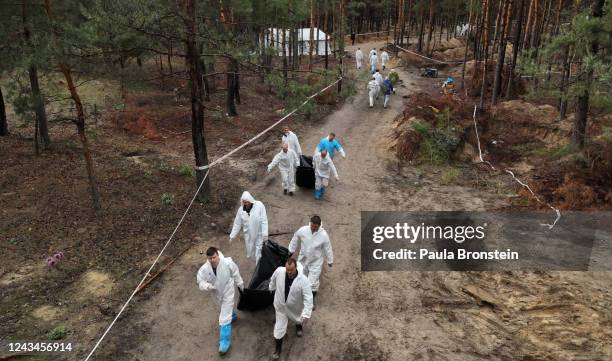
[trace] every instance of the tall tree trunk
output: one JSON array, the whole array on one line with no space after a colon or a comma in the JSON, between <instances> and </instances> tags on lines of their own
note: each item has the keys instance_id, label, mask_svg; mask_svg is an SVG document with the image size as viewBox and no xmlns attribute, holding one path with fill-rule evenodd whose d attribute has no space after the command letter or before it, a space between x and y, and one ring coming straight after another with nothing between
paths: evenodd
<instances>
[{"instance_id":1,"label":"tall tree trunk","mask_svg":"<svg viewBox=\"0 0 612 361\"><path fill-rule=\"evenodd\" d=\"M7 136L9 133L8 128L8 124L6 115L4 99L1 87L0 89L0 136Z\"/></svg>"},{"instance_id":2,"label":"tall tree trunk","mask_svg":"<svg viewBox=\"0 0 612 361\"><path fill-rule=\"evenodd\" d=\"M580 147L583 148L585 143L590 95L594 71L592 67L587 70L586 74L580 77L585 84L584 90L578 95L576 104L575 117L571 135L571 143ZM594 0L592 6L592 17L597 18L602 17L605 0ZM599 44L597 40L593 40L590 45L591 47L591 54L595 56L599 50Z\"/></svg>"},{"instance_id":3,"label":"tall tree trunk","mask_svg":"<svg viewBox=\"0 0 612 361\"><path fill-rule=\"evenodd\" d=\"M507 4L505 1L502 7L501 23L500 24L499 43L496 66L495 68L493 88L492 95L492 104L495 105L497 101L498 96L500 92L501 84L502 76L501 78L502 71L504 64L505 59L506 43L506 30L509 28L507 24L511 19L513 0L508 0Z\"/></svg>"},{"instance_id":4,"label":"tall tree trunk","mask_svg":"<svg viewBox=\"0 0 612 361\"><path fill-rule=\"evenodd\" d=\"M403 16L402 29L402 33L401 46L405 45L404 44L404 34L405 30L407 29L406 33L406 46L410 46L410 33L412 22L412 14L413 0L409 0L408 5L408 9L407 14L404 18ZM407 28L406 27L406 18L407 17L407 21Z\"/></svg>"},{"instance_id":5,"label":"tall tree trunk","mask_svg":"<svg viewBox=\"0 0 612 361\"><path fill-rule=\"evenodd\" d=\"M496 52L499 39L500 31L500 27L502 19L504 6L505 6L505 1L503 0L499 0L498 3L497 12L495 22L494 36L493 39L492 54Z\"/></svg>"},{"instance_id":6,"label":"tall tree trunk","mask_svg":"<svg viewBox=\"0 0 612 361\"><path fill-rule=\"evenodd\" d=\"M329 46L329 26L328 28L329 22L328 24L329 19L329 15L327 7L327 0L323 3L325 4L324 25L326 35L325 38L325 51L324 55L325 59L325 67L326 71L328 69L329 61L328 62L329 54L328 48Z\"/></svg>"},{"instance_id":7,"label":"tall tree trunk","mask_svg":"<svg viewBox=\"0 0 612 361\"><path fill-rule=\"evenodd\" d=\"M423 45L424 27L424 8L422 4L421 3L420 19L419 38L418 42L417 49L419 53L422 53L423 49Z\"/></svg>"},{"instance_id":8,"label":"tall tree trunk","mask_svg":"<svg viewBox=\"0 0 612 361\"><path fill-rule=\"evenodd\" d=\"M315 20L314 15L315 13L314 8L315 8L314 4L314 0L310 0L310 28L309 37L310 35L309 42L309 57L308 70L312 70L313 62L313 58L314 38L314 34Z\"/></svg>"},{"instance_id":9,"label":"tall tree trunk","mask_svg":"<svg viewBox=\"0 0 612 361\"><path fill-rule=\"evenodd\" d=\"M71 68L67 63L60 62L58 65L60 71L64 76L69 93L74 103L77 115L75 122L77 128L77 132L83 148L83 152L89 181L89 185L93 208L96 210L100 210L100 201L92 158L85 130L85 122L86 118L82 102L75 85L72 76ZM52 24L52 14L50 0L44 0L43 7L48 18ZM57 29L52 28L54 44L57 45L58 37L59 37Z\"/></svg>"},{"instance_id":10,"label":"tall tree trunk","mask_svg":"<svg viewBox=\"0 0 612 361\"><path fill-rule=\"evenodd\" d=\"M237 67L237 60L232 57L229 61L229 67L226 79L227 79L227 93L226 100L227 112L228 116L236 116L238 115L235 102L236 86L236 74L238 70Z\"/></svg>"},{"instance_id":11,"label":"tall tree trunk","mask_svg":"<svg viewBox=\"0 0 612 361\"><path fill-rule=\"evenodd\" d=\"M465 87L465 76L466 66L468 51L469 46L468 45L469 40L472 33L472 16L473 12L472 10L473 4L473 0L470 0L469 7L468 28L468 32L466 38L466 43L464 53L464 58L462 66L461 85L461 89L462 91Z\"/></svg>"},{"instance_id":12,"label":"tall tree trunk","mask_svg":"<svg viewBox=\"0 0 612 361\"><path fill-rule=\"evenodd\" d=\"M430 56L432 50L434 49L430 49L433 35L434 23L433 21L434 17L434 1L430 0L429 5L428 29L428 33L426 49L426 54Z\"/></svg>"},{"instance_id":13,"label":"tall tree trunk","mask_svg":"<svg viewBox=\"0 0 612 361\"><path fill-rule=\"evenodd\" d=\"M240 105L241 104L240 91L240 72L239 74L240 69L238 61L236 59L236 62L235 67L236 71L234 75L234 95L236 103L236 104Z\"/></svg>"},{"instance_id":14,"label":"tall tree trunk","mask_svg":"<svg viewBox=\"0 0 612 361\"><path fill-rule=\"evenodd\" d=\"M92 198L93 208L97 210L100 209L100 201L92 158L85 130L85 115L82 103L73 81L70 67L66 64L60 64L60 69L66 80L67 86L76 109L77 114L77 118L75 122L80 140L82 144L84 157L89 181L90 193Z\"/></svg>"},{"instance_id":15,"label":"tall tree trunk","mask_svg":"<svg viewBox=\"0 0 612 361\"><path fill-rule=\"evenodd\" d=\"M525 30L523 42L523 48L527 49L530 47L529 40L530 38L531 24L533 16L533 9L535 5L535 3L540 0L530 0L528 10L528 14L525 26ZM520 22L519 25L520 27Z\"/></svg>"},{"instance_id":16,"label":"tall tree trunk","mask_svg":"<svg viewBox=\"0 0 612 361\"><path fill-rule=\"evenodd\" d=\"M566 118L567 108L568 102L567 95L567 85L569 80L570 74L569 49L569 44L564 47L563 61L562 68L562 76L560 85L559 112L559 120L562 120Z\"/></svg>"},{"instance_id":17,"label":"tall tree trunk","mask_svg":"<svg viewBox=\"0 0 612 361\"><path fill-rule=\"evenodd\" d=\"M338 50L337 54L338 54L337 58L338 68L338 77L341 78L343 77L343 69L344 47L344 41L345 43L344 34L344 25L345 1L347 0L340 0L339 6L338 27ZM342 80L339 80L337 89L339 94L341 93L342 89Z\"/></svg>"},{"instance_id":18,"label":"tall tree trunk","mask_svg":"<svg viewBox=\"0 0 612 361\"><path fill-rule=\"evenodd\" d=\"M29 67L28 72L31 90L37 128L38 130L36 135L39 140L43 152L50 145L50 138L48 132L48 124L44 102L44 98L40 89L37 67L33 65Z\"/></svg>"},{"instance_id":19,"label":"tall tree trunk","mask_svg":"<svg viewBox=\"0 0 612 361\"><path fill-rule=\"evenodd\" d=\"M283 74L285 86L286 87L288 83L288 61L287 56L288 56L287 52L288 48L286 38L286 30L284 28L280 29L282 32L281 36L283 65Z\"/></svg>"},{"instance_id":20,"label":"tall tree trunk","mask_svg":"<svg viewBox=\"0 0 612 361\"><path fill-rule=\"evenodd\" d=\"M512 86L514 78L514 72L516 64L518 57L521 35L522 22L525 10L524 7L526 0L521 0L518 10L519 12L519 17L518 17L516 30L513 39L513 49L512 60L508 74L508 80L505 95L506 98L512 98Z\"/></svg>"},{"instance_id":21,"label":"tall tree trunk","mask_svg":"<svg viewBox=\"0 0 612 361\"><path fill-rule=\"evenodd\" d=\"M37 154L39 154L39 144L43 151L50 145L50 138L48 132L48 125L45 107L44 98L40 89L37 68L32 62L28 68L28 72L32 98L35 115L35 149ZM31 33L29 28L28 15L29 2L25 0L22 3L22 18L25 43L33 51L33 45L31 42Z\"/></svg>"},{"instance_id":22,"label":"tall tree trunk","mask_svg":"<svg viewBox=\"0 0 612 361\"><path fill-rule=\"evenodd\" d=\"M491 4L492 0L484 0L483 10L484 12L483 30L484 34L483 42L484 60L482 79L480 98L479 105L479 109L482 109L484 106L484 102L487 86L488 59L489 40L490 26L490 16Z\"/></svg>"},{"instance_id":23,"label":"tall tree trunk","mask_svg":"<svg viewBox=\"0 0 612 361\"><path fill-rule=\"evenodd\" d=\"M189 81L191 100L192 138L196 167L203 167L209 164L206 145L204 135L204 110L202 96L202 70L200 67L201 62L198 50L197 17L194 0L186 0L185 7L186 16L184 18L187 33L186 46L186 57L189 76ZM207 177L196 198L201 202L205 202L210 197L210 177ZM206 171L197 169L196 172L196 186L198 187L202 184Z\"/></svg>"},{"instance_id":24,"label":"tall tree trunk","mask_svg":"<svg viewBox=\"0 0 612 361\"><path fill-rule=\"evenodd\" d=\"M172 63L173 49L172 43L170 40L169 44L167 57L168 63L169 73L172 78L173 72L173 67Z\"/></svg>"},{"instance_id":25,"label":"tall tree trunk","mask_svg":"<svg viewBox=\"0 0 612 361\"><path fill-rule=\"evenodd\" d=\"M209 101L210 101L210 90L209 85L206 74L207 72L206 66L202 56L200 55L203 51L203 48L201 43L200 45L198 59L200 64L200 68L202 72L202 79L204 86L204 100Z\"/></svg>"}]
</instances>

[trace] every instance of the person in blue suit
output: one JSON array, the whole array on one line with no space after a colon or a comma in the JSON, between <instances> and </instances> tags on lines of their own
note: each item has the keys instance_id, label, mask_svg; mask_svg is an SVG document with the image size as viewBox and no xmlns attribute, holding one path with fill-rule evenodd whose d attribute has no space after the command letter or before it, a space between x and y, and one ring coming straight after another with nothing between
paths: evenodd
<instances>
[{"instance_id":1,"label":"person in blue suit","mask_svg":"<svg viewBox=\"0 0 612 361\"><path fill-rule=\"evenodd\" d=\"M328 136L324 138L322 138L316 148L316 153L321 152L324 148L333 160L335 151L337 151L346 159L346 154L343 149L342 145L336 139L336 133L330 132Z\"/></svg>"}]
</instances>

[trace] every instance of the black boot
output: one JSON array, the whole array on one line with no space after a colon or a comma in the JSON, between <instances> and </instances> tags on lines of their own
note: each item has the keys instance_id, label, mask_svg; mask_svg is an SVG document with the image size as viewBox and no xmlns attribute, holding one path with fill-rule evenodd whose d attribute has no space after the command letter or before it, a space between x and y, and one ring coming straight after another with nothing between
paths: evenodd
<instances>
[{"instance_id":1,"label":"black boot","mask_svg":"<svg viewBox=\"0 0 612 361\"><path fill-rule=\"evenodd\" d=\"M280 339L275 339L275 345L276 343L275 351L271 357L271 360L279 360L280 358L281 353L282 349L282 343L283 339L282 338Z\"/></svg>"},{"instance_id":2,"label":"black boot","mask_svg":"<svg viewBox=\"0 0 612 361\"><path fill-rule=\"evenodd\" d=\"M302 337L303 335L303 328L301 324L296 324L296 336L298 337Z\"/></svg>"},{"instance_id":3,"label":"black boot","mask_svg":"<svg viewBox=\"0 0 612 361\"><path fill-rule=\"evenodd\" d=\"M313 312L316 308L316 305L315 300L317 293L317 291L314 291L312 292L313 296Z\"/></svg>"}]
</instances>

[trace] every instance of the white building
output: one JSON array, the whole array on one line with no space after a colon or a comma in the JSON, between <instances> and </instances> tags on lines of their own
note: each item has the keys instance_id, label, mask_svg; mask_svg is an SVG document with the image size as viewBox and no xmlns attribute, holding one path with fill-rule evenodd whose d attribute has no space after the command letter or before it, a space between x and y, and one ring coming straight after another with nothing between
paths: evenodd
<instances>
[{"instance_id":1,"label":"white building","mask_svg":"<svg viewBox=\"0 0 612 361\"><path fill-rule=\"evenodd\" d=\"M266 48L271 47L278 49L278 55L282 57L282 37L283 33L282 29L274 28L269 28L264 35L264 45ZM331 42L331 38L321 30L317 28L313 28L313 40L314 44L313 55L325 55L325 38L328 37L328 54L332 54ZM296 29L298 40L298 53L301 55L308 55L310 47L310 28L303 28L299 29ZM286 29L285 32L285 48L288 55L291 30Z\"/></svg>"}]
</instances>

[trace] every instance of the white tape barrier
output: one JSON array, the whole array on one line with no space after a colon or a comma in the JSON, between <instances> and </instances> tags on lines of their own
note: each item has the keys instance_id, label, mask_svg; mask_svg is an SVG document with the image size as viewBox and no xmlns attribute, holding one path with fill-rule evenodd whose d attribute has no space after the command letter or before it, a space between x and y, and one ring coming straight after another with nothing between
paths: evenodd
<instances>
[{"instance_id":1,"label":"white tape barrier","mask_svg":"<svg viewBox=\"0 0 612 361\"><path fill-rule=\"evenodd\" d=\"M172 240L193 204L203 185L210 171L207 171L204 176L203 180L199 185L197 190L191 200L188 206L180 220L164 246L159 253L140 282L131 294L109 326L107 328L88 355L85 360L89 360L100 344L126 308L147 278L150 274L153 268L159 260L162 255Z\"/></svg>"},{"instance_id":2,"label":"white tape barrier","mask_svg":"<svg viewBox=\"0 0 612 361\"><path fill-rule=\"evenodd\" d=\"M207 178L211 167L218 164L230 156L246 146L272 129L293 114L302 107L309 101L339 82L343 78L341 77L318 92L310 96L299 106L269 127L238 147L206 166L195 168L199 170L207 170L203 178L182 217L174 229L174 230L140 282L136 287L113 320L87 356L85 361L89 360L126 308L147 278L172 240L192 206Z\"/></svg>"},{"instance_id":3,"label":"white tape barrier","mask_svg":"<svg viewBox=\"0 0 612 361\"><path fill-rule=\"evenodd\" d=\"M546 226L551 230L556 224L561 217L561 214L559 210L550 204L546 202L541 200L533 191L529 185L523 182L515 176L513 172L508 169L504 169L505 172L511 175L512 178L523 187L527 189L538 203L543 204L553 210L556 214L556 218L552 224L543 223L542 226ZM477 107L475 104L473 115L473 119L477 141L480 162L484 163L490 166L495 171L495 167L489 162L484 160L481 149L481 145L478 132L476 118Z\"/></svg>"},{"instance_id":4,"label":"white tape barrier","mask_svg":"<svg viewBox=\"0 0 612 361\"><path fill-rule=\"evenodd\" d=\"M371 32L365 33L361 33L355 34L356 36L365 35L377 34L384 33L389 33L392 31L388 30L386 31Z\"/></svg>"},{"instance_id":5,"label":"white tape barrier","mask_svg":"<svg viewBox=\"0 0 612 361\"><path fill-rule=\"evenodd\" d=\"M267 128L244 143L223 156L217 159L208 165L197 167L194 168L197 170L205 170L213 166L218 164L256 140L263 135L272 129L285 120L294 113L305 105L311 100L315 97L319 95L339 82L343 78L340 78L335 81L324 88L318 92L310 96L302 103L297 107L289 113Z\"/></svg>"},{"instance_id":6,"label":"white tape barrier","mask_svg":"<svg viewBox=\"0 0 612 361\"><path fill-rule=\"evenodd\" d=\"M428 57L422 55L399 46L395 45L397 48L403 51L420 57L435 62L442 64L454 64L461 63L464 61L442 61Z\"/></svg>"}]
</instances>

